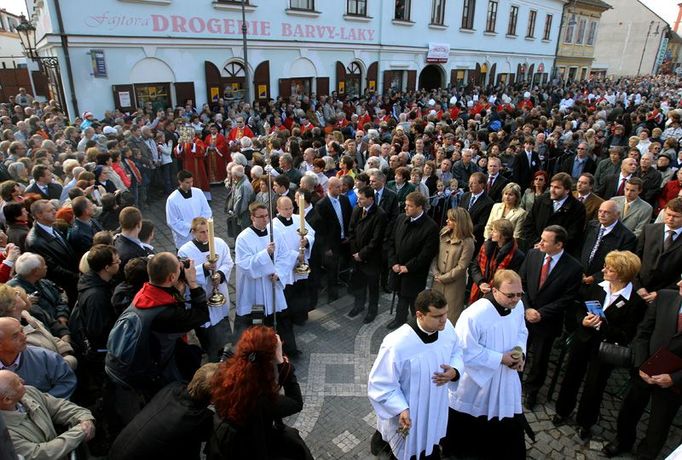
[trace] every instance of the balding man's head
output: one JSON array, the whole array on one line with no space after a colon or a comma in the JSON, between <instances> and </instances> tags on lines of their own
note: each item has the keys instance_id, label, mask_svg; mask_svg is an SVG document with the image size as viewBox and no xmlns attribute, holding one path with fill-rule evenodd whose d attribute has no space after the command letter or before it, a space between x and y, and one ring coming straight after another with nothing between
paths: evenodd
<instances>
[{"instance_id":1,"label":"balding man's head","mask_svg":"<svg viewBox=\"0 0 682 460\"><path fill-rule=\"evenodd\" d=\"M620 215L618 205L615 201L611 200L607 200L602 203L599 208L598 213L598 219L599 223L605 227L608 227L613 224L619 219Z\"/></svg>"},{"instance_id":2,"label":"balding man's head","mask_svg":"<svg viewBox=\"0 0 682 460\"><path fill-rule=\"evenodd\" d=\"M0 359L7 365L11 364L19 353L25 350L26 346L26 339L21 324L17 319L10 317L0 317Z\"/></svg>"},{"instance_id":3,"label":"balding man's head","mask_svg":"<svg viewBox=\"0 0 682 460\"><path fill-rule=\"evenodd\" d=\"M333 177L329 179L328 184L328 191L330 196L335 197L335 198L339 196L341 192L341 188L342 184L339 178Z\"/></svg>"},{"instance_id":4,"label":"balding man's head","mask_svg":"<svg viewBox=\"0 0 682 460\"><path fill-rule=\"evenodd\" d=\"M18 402L23 398L25 391L23 381L18 375L11 371L3 369L4 370L0 370L0 410L10 411L14 411Z\"/></svg>"}]
</instances>

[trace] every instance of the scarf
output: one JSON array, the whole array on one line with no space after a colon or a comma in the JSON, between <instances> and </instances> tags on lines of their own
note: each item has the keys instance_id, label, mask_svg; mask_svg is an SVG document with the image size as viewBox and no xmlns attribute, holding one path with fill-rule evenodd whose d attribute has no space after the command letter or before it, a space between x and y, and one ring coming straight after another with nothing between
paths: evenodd
<instances>
[{"instance_id":1,"label":"scarf","mask_svg":"<svg viewBox=\"0 0 682 460\"><path fill-rule=\"evenodd\" d=\"M477 263L483 274L483 279L480 283L490 283L492 280L496 271L505 269L509 266L515 255L517 250L517 242L514 240L500 248L492 240L488 240L481 248L477 259ZM473 283L469 300L469 304L473 303L483 295L477 283ZM506 255L503 254L507 248L509 248ZM499 261L501 255L505 256Z\"/></svg>"}]
</instances>

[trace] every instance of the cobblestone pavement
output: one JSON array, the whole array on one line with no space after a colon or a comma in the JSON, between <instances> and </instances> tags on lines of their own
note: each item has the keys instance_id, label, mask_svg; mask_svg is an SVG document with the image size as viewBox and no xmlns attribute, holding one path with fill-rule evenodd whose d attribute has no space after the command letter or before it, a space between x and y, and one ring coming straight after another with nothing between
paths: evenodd
<instances>
[{"instance_id":1,"label":"cobblestone pavement","mask_svg":"<svg viewBox=\"0 0 682 460\"><path fill-rule=\"evenodd\" d=\"M352 298L347 295L327 305L323 294L320 299L320 307L313 311L305 326L296 327L297 343L304 353L295 363L304 398L304 407L301 413L288 419L288 423L299 430L316 459L369 459L374 457L369 453L369 440L374 430L375 416L367 397L367 377L381 341L388 331L385 326L391 318L389 312L391 297L385 294L380 301L380 313L374 322L368 325L362 323L362 314L352 320L347 315L352 306ZM547 400L546 388L539 396L539 403L534 411L525 415L536 434L536 443L527 442L529 459L592 459L603 458L599 453L604 443L614 438L615 422L622 396L627 384L627 374L617 371L611 378L604 400L599 423L593 429L593 438L586 442L580 440L575 427L570 424L557 428L551 422L555 405ZM157 251L174 249L170 232L165 224L164 205L159 201L142 210L143 215L153 220L157 227L155 245ZM225 189L214 186L212 206L216 223L216 235L226 239L226 226L223 208ZM663 458L682 442L682 418L679 414L661 458ZM554 374L558 353L555 349L550 366L548 380ZM234 273L230 288L230 298L234 300ZM640 426L645 427L649 417L645 414ZM619 458L634 458L630 455Z\"/></svg>"}]
</instances>

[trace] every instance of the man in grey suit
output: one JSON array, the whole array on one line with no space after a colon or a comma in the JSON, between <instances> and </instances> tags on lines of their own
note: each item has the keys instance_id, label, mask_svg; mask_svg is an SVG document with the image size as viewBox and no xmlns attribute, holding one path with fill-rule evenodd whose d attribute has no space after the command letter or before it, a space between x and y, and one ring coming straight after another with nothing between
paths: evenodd
<instances>
[{"instance_id":1,"label":"man in grey suit","mask_svg":"<svg viewBox=\"0 0 682 460\"><path fill-rule=\"evenodd\" d=\"M643 189L643 180L637 177L633 177L626 181L624 195L611 198L617 205L620 213L622 223L638 237L643 232L644 226L650 222L652 214L652 209L651 205L639 197Z\"/></svg>"}]
</instances>

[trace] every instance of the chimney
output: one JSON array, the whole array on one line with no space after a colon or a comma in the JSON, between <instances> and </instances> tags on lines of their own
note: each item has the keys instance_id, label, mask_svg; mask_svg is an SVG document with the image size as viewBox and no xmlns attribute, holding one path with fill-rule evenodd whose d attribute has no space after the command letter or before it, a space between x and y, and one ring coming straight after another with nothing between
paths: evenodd
<instances>
[{"instance_id":1,"label":"chimney","mask_svg":"<svg viewBox=\"0 0 682 460\"><path fill-rule=\"evenodd\" d=\"M682 21L682 3L678 3L678 13L676 21L675 21L673 29L676 33L679 32L680 25Z\"/></svg>"}]
</instances>

